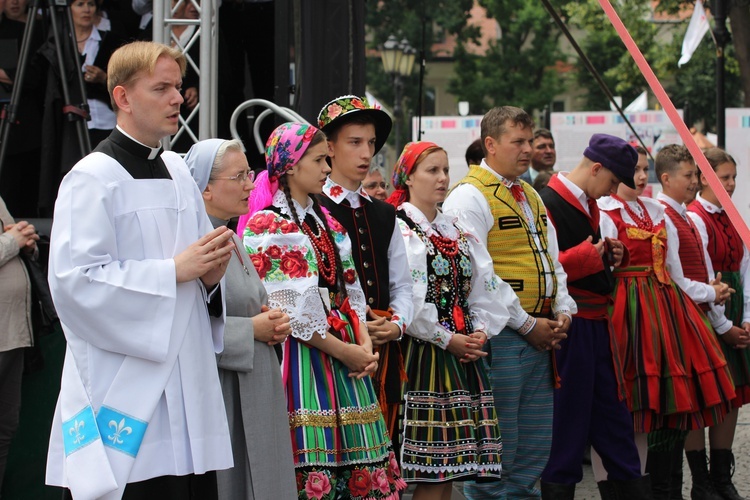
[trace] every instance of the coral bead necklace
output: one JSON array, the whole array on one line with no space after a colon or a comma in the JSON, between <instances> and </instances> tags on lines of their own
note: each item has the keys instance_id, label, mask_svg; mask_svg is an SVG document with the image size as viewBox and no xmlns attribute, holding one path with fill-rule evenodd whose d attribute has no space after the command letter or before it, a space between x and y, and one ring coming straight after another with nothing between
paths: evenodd
<instances>
[{"instance_id":1,"label":"coral bead necklace","mask_svg":"<svg viewBox=\"0 0 750 500\"><path fill-rule=\"evenodd\" d=\"M330 236L320 224L316 220L316 225L317 234L312 230L306 221L301 224L304 233L310 238L317 261L320 274L329 285L334 285L336 281L335 256L335 251Z\"/></svg>"},{"instance_id":2,"label":"coral bead necklace","mask_svg":"<svg viewBox=\"0 0 750 500\"><path fill-rule=\"evenodd\" d=\"M636 199L636 201L641 210L643 215L639 215L630 207L629 203L621 198L617 195L612 195L613 198L621 202L625 211L635 223L638 228L646 231L653 232L654 228L653 220L651 218L644 204L640 199Z\"/></svg>"},{"instance_id":3,"label":"coral bead necklace","mask_svg":"<svg viewBox=\"0 0 750 500\"><path fill-rule=\"evenodd\" d=\"M437 249L443 254L450 257L455 257L458 253L458 240L452 240L439 234L436 230L434 233L428 237L430 240Z\"/></svg>"}]
</instances>

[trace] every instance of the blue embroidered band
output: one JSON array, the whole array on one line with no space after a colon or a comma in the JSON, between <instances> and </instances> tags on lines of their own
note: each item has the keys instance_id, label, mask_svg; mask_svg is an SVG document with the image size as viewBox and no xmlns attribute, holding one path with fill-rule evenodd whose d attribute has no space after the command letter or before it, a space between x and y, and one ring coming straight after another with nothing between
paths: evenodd
<instances>
[{"instance_id":1,"label":"blue embroidered band","mask_svg":"<svg viewBox=\"0 0 750 500\"><path fill-rule=\"evenodd\" d=\"M70 419L62 423L63 431L63 443L66 456L84 447L100 438L96 423L95 417L91 406L87 406Z\"/></svg>"},{"instance_id":2,"label":"blue embroidered band","mask_svg":"<svg viewBox=\"0 0 750 500\"><path fill-rule=\"evenodd\" d=\"M145 433L148 423L105 406L101 406L96 419L98 427L105 445L127 454L133 457L137 455L139 449Z\"/></svg>"}]
</instances>

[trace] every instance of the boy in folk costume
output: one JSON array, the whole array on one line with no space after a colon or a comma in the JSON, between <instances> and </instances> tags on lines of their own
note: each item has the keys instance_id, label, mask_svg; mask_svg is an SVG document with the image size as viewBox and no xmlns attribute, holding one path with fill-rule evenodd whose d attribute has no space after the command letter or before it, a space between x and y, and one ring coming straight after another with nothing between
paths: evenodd
<instances>
[{"instance_id":1,"label":"boy in folk costume","mask_svg":"<svg viewBox=\"0 0 750 500\"><path fill-rule=\"evenodd\" d=\"M693 434L689 435L685 446L690 464L694 483L699 476L704 487L717 498L736 500L742 498L732 483L732 471L734 464L732 445L740 407L750 402L750 351L747 347L750 330L750 256L713 190L708 184L704 176L700 174L700 192L688 207L688 214L693 222L707 253L706 266L708 270L707 278L713 279L714 273L735 290L735 294L725 303L724 315L731 321L733 328L721 335L723 351L729 365L736 388L731 411L723 422L709 430L710 454L710 478L706 478L706 457L704 437ZM724 188L730 196L734 193L737 171L735 162L726 152L718 148L710 148L703 153L716 173ZM740 334L739 329L744 331L745 335Z\"/></svg>"},{"instance_id":2,"label":"boy in folk costume","mask_svg":"<svg viewBox=\"0 0 750 500\"><path fill-rule=\"evenodd\" d=\"M621 363L617 350L611 348L612 324L607 309L615 281L609 266L617 267L628 262L621 241L601 238L599 227L600 214L595 199L614 193L620 182L631 185L638 156L635 150L622 139L604 134L595 134L584 152L584 158L571 172L555 174L540 195L557 232L560 260L568 276L568 290L578 307L568 332L568 338L555 353L562 384L555 394L552 446L549 462L542 475L542 494L545 499L573 498L577 484L582 478L582 462L586 444L590 443L602 458L609 473L608 479L598 484L604 499L620 494L630 498L646 498L650 495L648 481L642 475L629 411L623 400L625 390Z\"/></svg>"},{"instance_id":3,"label":"boy in folk costume","mask_svg":"<svg viewBox=\"0 0 750 500\"><path fill-rule=\"evenodd\" d=\"M346 229L352 241L355 265L368 305L367 325L373 344L380 351L380 363L373 380L397 457L399 453L398 409L401 399L401 388L405 375L399 341L413 316L411 280L404 242L397 224L394 206L371 197L363 190L362 183L369 170L372 157L381 149L390 132L392 124L390 117L383 111L370 105L366 98L349 95L332 100L321 109L318 118L319 128L328 136L329 156L331 172L318 200Z\"/></svg>"},{"instance_id":4,"label":"boy in folk costume","mask_svg":"<svg viewBox=\"0 0 750 500\"><path fill-rule=\"evenodd\" d=\"M693 199L698 188L698 169L686 146L672 144L661 149L655 159L656 175L663 188L656 198L665 206L665 218L669 244L667 259L667 266L672 278L706 313L716 333L723 342L733 345L741 344L747 335L745 331L733 325L723 314L725 302L733 290L718 277L709 276L707 263L709 259L705 253L700 235L689 217L685 203ZM712 489L706 465L704 444L705 438L703 428L688 434L686 450L691 468L696 468L693 477L693 491L704 495ZM649 451L649 459L658 470L669 469L682 471L683 442L678 442L671 458L664 456L664 452ZM729 421L725 419L708 432L715 434L725 427ZM662 474L652 474L652 480L659 478Z\"/></svg>"},{"instance_id":5,"label":"boy in folk costume","mask_svg":"<svg viewBox=\"0 0 750 500\"><path fill-rule=\"evenodd\" d=\"M465 489L466 498L538 498L540 493L536 486L549 456L552 431L553 376L551 352L564 337L577 306L567 292L565 272L558 260L558 245L554 227L547 223L547 213L539 196L530 185L518 179L529 167L532 152L533 120L523 109L506 106L491 109L482 119L481 134L485 157L481 164L470 169L467 175L450 194L443 206L445 214L457 217L460 225L481 240L489 250L497 275L512 287L518 300L506 305L510 311L508 325L491 340L491 380L503 441L503 481L489 484L466 482Z\"/></svg>"},{"instance_id":6,"label":"boy in folk costume","mask_svg":"<svg viewBox=\"0 0 750 500\"><path fill-rule=\"evenodd\" d=\"M67 342L60 394L52 428L46 483L66 487L65 498L122 498L210 499L216 496L215 476L205 472L233 467L232 452L214 352L223 350L223 300L219 284L234 247L226 227L212 229L199 190L180 156L161 150L160 139L177 131L185 59L181 52L160 44L136 41L115 51L108 66L108 86L117 115L117 129L90 154L81 160L65 177L59 191L51 237L49 282Z\"/></svg>"}]
</instances>

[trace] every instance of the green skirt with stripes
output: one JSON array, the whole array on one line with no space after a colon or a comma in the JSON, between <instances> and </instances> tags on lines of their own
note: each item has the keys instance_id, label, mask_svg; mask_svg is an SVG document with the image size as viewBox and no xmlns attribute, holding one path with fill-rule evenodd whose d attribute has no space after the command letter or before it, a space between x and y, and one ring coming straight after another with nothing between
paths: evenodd
<instances>
[{"instance_id":1,"label":"green skirt with stripes","mask_svg":"<svg viewBox=\"0 0 750 500\"><path fill-rule=\"evenodd\" d=\"M407 335L402 342L406 344L404 357L408 381L405 385L403 415L401 459L403 479L409 482L439 483L458 479L497 480L501 477L502 444L491 386L483 359L462 364L457 357L433 344L421 341Z\"/></svg>"},{"instance_id":2,"label":"green skirt with stripes","mask_svg":"<svg viewBox=\"0 0 750 500\"><path fill-rule=\"evenodd\" d=\"M736 349L721 341L722 348L730 368L735 385L736 396L732 403L733 407L738 408L750 402L750 349ZM725 303L725 315L735 326L742 327L744 299L742 281L740 272L721 271L723 281L736 291Z\"/></svg>"}]
</instances>

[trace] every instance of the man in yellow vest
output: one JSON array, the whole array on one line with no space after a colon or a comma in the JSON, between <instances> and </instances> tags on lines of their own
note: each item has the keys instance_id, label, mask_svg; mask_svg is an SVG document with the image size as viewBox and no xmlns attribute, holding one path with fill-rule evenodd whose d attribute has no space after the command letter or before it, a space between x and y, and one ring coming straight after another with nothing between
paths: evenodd
<instances>
[{"instance_id":1,"label":"man in yellow vest","mask_svg":"<svg viewBox=\"0 0 750 500\"><path fill-rule=\"evenodd\" d=\"M573 315L578 309L568 294L566 284L567 277L558 260L557 239L553 224L548 224L546 210L536 191L519 177L528 169L531 161L534 122L524 110L509 106L492 108L483 118L481 124L481 139L485 157L481 164L473 166L450 194L443 206L444 211L457 217L464 228L484 242L493 258L496 274L513 288L517 297L509 307L511 318L506 328L491 340L491 381L503 439L503 480L499 483L465 483L464 492L467 498L540 498L536 485L549 457L552 430L553 386L557 380L553 372L553 358L550 353L565 337Z\"/></svg>"}]
</instances>

